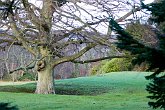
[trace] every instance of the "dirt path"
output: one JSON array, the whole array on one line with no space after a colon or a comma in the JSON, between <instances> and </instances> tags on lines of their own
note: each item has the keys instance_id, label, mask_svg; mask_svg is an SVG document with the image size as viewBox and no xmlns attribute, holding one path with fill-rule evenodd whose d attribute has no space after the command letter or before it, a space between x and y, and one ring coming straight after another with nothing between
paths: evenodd
<instances>
[{"instance_id":1,"label":"dirt path","mask_svg":"<svg viewBox=\"0 0 165 110\"><path fill-rule=\"evenodd\" d=\"M20 85L30 83L34 83L36 81L27 81L15 82L10 82L0 81L0 86L9 85Z\"/></svg>"}]
</instances>

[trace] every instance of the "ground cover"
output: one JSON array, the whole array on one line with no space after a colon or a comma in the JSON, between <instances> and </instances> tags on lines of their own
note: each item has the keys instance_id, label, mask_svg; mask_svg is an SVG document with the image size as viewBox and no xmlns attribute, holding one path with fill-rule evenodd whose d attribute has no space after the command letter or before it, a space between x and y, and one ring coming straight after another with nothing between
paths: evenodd
<instances>
[{"instance_id":1,"label":"ground cover","mask_svg":"<svg viewBox=\"0 0 165 110\"><path fill-rule=\"evenodd\" d=\"M145 97L149 94L145 91L145 87L148 82L148 81L143 77L151 73L143 72L114 72L112 73L99 75L88 77L72 78L74 79L57 80L55 81L56 85L56 95L45 95L33 94L33 93L35 89L35 83L31 83L19 85L10 85L0 86L0 101L6 102L10 102L14 105L18 105L18 107L22 110L153 110L147 106L148 99Z\"/></svg>"}]
</instances>

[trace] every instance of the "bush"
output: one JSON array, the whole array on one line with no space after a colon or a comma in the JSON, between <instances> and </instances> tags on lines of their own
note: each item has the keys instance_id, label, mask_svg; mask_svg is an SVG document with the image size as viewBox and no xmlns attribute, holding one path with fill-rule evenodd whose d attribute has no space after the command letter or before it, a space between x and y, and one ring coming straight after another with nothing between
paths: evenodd
<instances>
[{"instance_id":1,"label":"bush","mask_svg":"<svg viewBox=\"0 0 165 110\"><path fill-rule=\"evenodd\" d=\"M107 62L103 62L105 63L100 66L101 67L96 67L100 70L96 72L100 73L106 73L113 72L124 71L128 71L132 70L133 67L131 63L132 59L127 59L129 58L125 59L127 58L114 58L114 59L106 61Z\"/></svg>"},{"instance_id":2,"label":"bush","mask_svg":"<svg viewBox=\"0 0 165 110\"><path fill-rule=\"evenodd\" d=\"M106 64L102 66L101 71L103 73L115 72L120 71L127 71L132 69L131 59L130 61L130 59L122 58L115 58L111 60L105 63Z\"/></svg>"},{"instance_id":3,"label":"bush","mask_svg":"<svg viewBox=\"0 0 165 110\"><path fill-rule=\"evenodd\" d=\"M111 60L106 60L101 62L100 64L96 65L91 68L90 73L92 75L94 75L102 73L116 72L121 71L129 71L133 69L133 65L131 63L132 59L130 58L115 58Z\"/></svg>"},{"instance_id":4,"label":"bush","mask_svg":"<svg viewBox=\"0 0 165 110\"><path fill-rule=\"evenodd\" d=\"M35 75L31 73L23 73L25 74L18 79L20 81L34 81L35 79Z\"/></svg>"}]
</instances>

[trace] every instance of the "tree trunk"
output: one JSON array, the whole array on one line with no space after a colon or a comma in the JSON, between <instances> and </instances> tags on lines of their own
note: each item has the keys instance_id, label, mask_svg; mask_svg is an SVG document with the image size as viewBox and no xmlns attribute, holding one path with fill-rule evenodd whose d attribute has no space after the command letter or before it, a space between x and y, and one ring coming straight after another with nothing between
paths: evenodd
<instances>
[{"instance_id":1,"label":"tree trunk","mask_svg":"<svg viewBox=\"0 0 165 110\"><path fill-rule=\"evenodd\" d=\"M38 80L36 90L35 92L38 94L55 94L54 84L53 69L54 68L52 68L48 65L47 64L44 68L39 70L40 69L37 70L38 74Z\"/></svg>"}]
</instances>

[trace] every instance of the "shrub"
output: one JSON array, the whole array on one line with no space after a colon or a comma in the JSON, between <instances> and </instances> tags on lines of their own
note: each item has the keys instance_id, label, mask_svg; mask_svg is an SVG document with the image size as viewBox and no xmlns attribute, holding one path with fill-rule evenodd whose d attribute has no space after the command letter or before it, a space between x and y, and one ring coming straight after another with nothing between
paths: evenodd
<instances>
[{"instance_id":1,"label":"shrub","mask_svg":"<svg viewBox=\"0 0 165 110\"><path fill-rule=\"evenodd\" d=\"M93 75L99 74L102 73L116 72L119 71L129 71L133 69L133 67L131 63L132 59L130 58L113 58L115 59L107 60L103 61L97 65L93 66L90 71L90 74Z\"/></svg>"},{"instance_id":2,"label":"shrub","mask_svg":"<svg viewBox=\"0 0 165 110\"><path fill-rule=\"evenodd\" d=\"M35 79L35 75L31 73L23 73L25 74L18 79L20 81L34 81Z\"/></svg>"},{"instance_id":3,"label":"shrub","mask_svg":"<svg viewBox=\"0 0 165 110\"><path fill-rule=\"evenodd\" d=\"M100 72L102 73L106 73L120 71L128 71L132 69L131 59L126 58L128 59L124 58L115 58L113 59L108 61L101 67Z\"/></svg>"}]
</instances>

